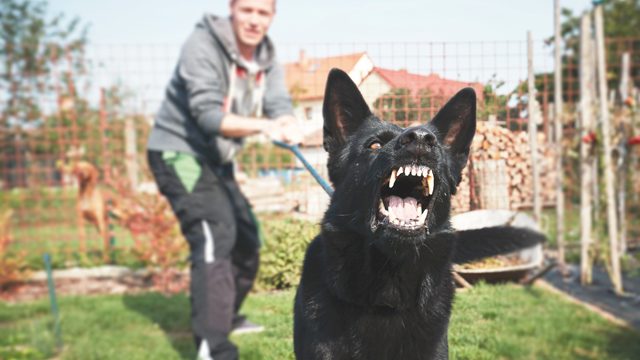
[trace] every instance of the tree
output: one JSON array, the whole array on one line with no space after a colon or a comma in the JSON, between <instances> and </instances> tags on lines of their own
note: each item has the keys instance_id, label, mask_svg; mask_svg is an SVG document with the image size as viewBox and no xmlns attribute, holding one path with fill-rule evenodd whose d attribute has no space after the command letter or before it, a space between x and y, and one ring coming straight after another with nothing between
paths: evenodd
<instances>
[{"instance_id":1,"label":"tree","mask_svg":"<svg viewBox=\"0 0 640 360\"><path fill-rule=\"evenodd\" d=\"M635 38L640 38L640 0L606 0L603 9L605 38L618 38L622 37ZM567 38L578 39L580 28L580 15L574 15L571 9L563 8L562 15L565 19L561 26L561 34L563 38Z\"/></svg>"},{"instance_id":2,"label":"tree","mask_svg":"<svg viewBox=\"0 0 640 360\"><path fill-rule=\"evenodd\" d=\"M0 168L12 169L17 168L30 168L28 158L32 152L51 151L60 154L64 150L56 145L42 150L43 144L50 144L60 139L61 133L50 131L34 131L45 128L48 122L65 123L64 115L51 116L64 103L68 112L75 113L75 108L87 103L78 99L76 82L78 75L85 71L85 62L82 56L86 42L87 27L80 31L78 17L66 22L62 13L49 20L46 1L12 0L0 0L0 60L2 69L0 77L0 85L5 91L2 95L2 106L0 122ZM10 183L24 184L28 182L25 172L18 171L14 175L9 171L8 179ZM37 142L34 151L29 145L29 141L34 139L43 140Z\"/></svg>"},{"instance_id":3,"label":"tree","mask_svg":"<svg viewBox=\"0 0 640 360\"><path fill-rule=\"evenodd\" d=\"M64 14L59 14L47 22L47 2L33 2L26 0L0 0L0 40L2 44L0 54L5 70L0 78L3 87L8 90L9 98L3 108L3 125L11 127L17 126L24 127L37 120L41 120L42 110L35 98L53 90L51 80L52 68L64 61L66 56L73 58L83 52L86 41L86 27L80 34L76 34L80 19L76 18L64 25ZM67 85L65 91L70 89L70 72L63 72L59 80ZM77 71L83 63L76 62L72 65Z\"/></svg>"}]
</instances>

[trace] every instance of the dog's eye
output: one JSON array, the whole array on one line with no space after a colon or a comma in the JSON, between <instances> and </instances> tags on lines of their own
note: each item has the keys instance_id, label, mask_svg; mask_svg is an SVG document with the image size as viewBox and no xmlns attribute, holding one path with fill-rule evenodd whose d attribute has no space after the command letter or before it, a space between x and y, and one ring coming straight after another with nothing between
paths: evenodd
<instances>
[{"instance_id":1,"label":"dog's eye","mask_svg":"<svg viewBox=\"0 0 640 360\"><path fill-rule=\"evenodd\" d=\"M380 149L382 147L381 143L377 142L375 142L370 145L371 150L372 149Z\"/></svg>"}]
</instances>

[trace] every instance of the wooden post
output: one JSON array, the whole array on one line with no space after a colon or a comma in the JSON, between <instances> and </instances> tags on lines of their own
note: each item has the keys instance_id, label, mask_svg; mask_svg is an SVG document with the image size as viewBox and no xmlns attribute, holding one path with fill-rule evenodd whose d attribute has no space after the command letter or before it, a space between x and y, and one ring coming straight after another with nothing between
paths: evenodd
<instances>
[{"instance_id":1,"label":"wooden post","mask_svg":"<svg viewBox=\"0 0 640 360\"><path fill-rule=\"evenodd\" d=\"M564 237L564 196L562 184L563 180L562 153L562 144L563 128L562 119L563 115L562 80L562 62L561 41L560 0L555 0L554 4L555 6L555 63L554 86L554 107L555 113L554 117L555 133L556 169L557 174L555 187L556 193L556 233L558 252L558 262L562 275L567 275L565 260Z\"/></svg>"},{"instance_id":2,"label":"wooden post","mask_svg":"<svg viewBox=\"0 0 640 360\"><path fill-rule=\"evenodd\" d=\"M610 130L609 111L607 97L607 84L603 20L603 5L600 1L595 7L594 13L597 54L598 84L600 100L600 112L602 129L604 166L607 215L607 222L611 262L611 279L614 285L615 291L621 295L623 292L622 281L620 269L620 262L618 249L619 245L614 186L614 175L612 165L611 153L612 149L611 145Z\"/></svg>"},{"instance_id":3,"label":"wooden post","mask_svg":"<svg viewBox=\"0 0 640 360\"><path fill-rule=\"evenodd\" d=\"M137 192L138 178L137 147L136 131L134 121L132 116L127 116L125 119L125 127L124 131L125 135L125 163L130 187L133 192Z\"/></svg>"},{"instance_id":4,"label":"wooden post","mask_svg":"<svg viewBox=\"0 0 640 360\"><path fill-rule=\"evenodd\" d=\"M102 151L102 162L103 178L104 184L108 185L112 182L110 178L111 172L108 147L107 128L106 93L104 88L101 88L100 97L100 109L99 113L100 121L100 128ZM105 232L103 235L103 242L104 246L103 255L103 261L105 262L109 261L110 255L109 251L110 249L110 232ZM105 226L109 229L111 220L109 216L107 216Z\"/></svg>"},{"instance_id":5,"label":"wooden post","mask_svg":"<svg viewBox=\"0 0 640 360\"><path fill-rule=\"evenodd\" d=\"M622 112L622 120L620 124L620 131L621 135L618 146L618 203L620 242L619 249L621 255L627 253L626 223L626 188L628 152L627 143L629 137L626 133L626 125L630 124L630 114L626 105L626 101L630 94L630 56L629 52L625 52L622 57L620 89L619 88Z\"/></svg>"},{"instance_id":6,"label":"wooden post","mask_svg":"<svg viewBox=\"0 0 640 360\"><path fill-rule=\"evenodd\" d=\"M580 164L581 188L580 204L580 234L581 254L580 261L581 285L589 284L591 280L591 273L590 250L592 242L591 190L592 182L592 168L593 164L591 155L592 143L580 141ZM593 111L595 74L592 59L592 51L591 22L589 14L585 13L581 18L580 29L580 125L580 138L584 140L593 130Z\"/></svg>"},{"instance_id":7,"label":"wooden post","mask_svg":"<svg viewBox=\"0 0 640 360\"><path fill-rule=\"evenodd\" d=\"M601 182L599 173L600 169L600 159L595 150L592 153L592 158L591 162L592 174L591 179L592 187L591 192L593 209L591 213L593 221L592 223L595 228L592 232L593 241L592 248L592 256L589 262L589 270L587 283L591 284L592 278L592 274L591 270L596 259L596 254L599 254L601 242L600 235L601 220L605 217L601 210L601 199L600 184ZM596 77L597 60L595 38L592 37L591 46L592 50L590 56L590 61L593 67L592 71L593 77L596 80L591 84L590 89L593 99L597 104L597 75ZM594 119L597 120L597 112L594 106ZM595 132L598 124L594 124L593 128Z\"/></svg>"},{"instance_id":8,"label":"wooden post","mask_svg":"<svg viewBox=\"0 0 640 360\"><path fill-rule=\"evenodd\" d=\"M541 220L541 204L539 190L538 158L537 149L537 126L534 115L535 109L534 103L535 101L535 84L533 68L533 44L531 32L530 30L528 33L528 112L528 127L530 146L532 167L533 197L533 213L535 221L539 223Z\"/></svg>"}]
</instances>

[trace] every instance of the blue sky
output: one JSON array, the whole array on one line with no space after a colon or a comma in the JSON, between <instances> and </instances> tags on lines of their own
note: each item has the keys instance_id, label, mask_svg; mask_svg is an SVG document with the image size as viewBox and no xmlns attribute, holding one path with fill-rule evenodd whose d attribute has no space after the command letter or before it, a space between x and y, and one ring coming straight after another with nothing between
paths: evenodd
<instances>
[{"instance_id":1,"label":"blue sky","mask_svg":"<svg viewBox=\"0 0 640 360\"><path fill-rule=\"evenodd\" d=\"M311 57L322 57L366 51L377 66L395 70L403 68L413 73L428 74L433 72L450 79L487 82L496 74L496 79L507 82L501 91L511 91L526 75L526 32L531 29L536 40L548 38L553 32L553 0L532 1L514 0L449 0L445 1L407 0L325 0L321 1L295 0L277 0L277 15L268 34L276 44L279 59L284 62L298 60L300 49L305 49ZM63 12L68 19L78 15L84 24L90 24L89 35L90 46L87 55L95 60L92 92L96 93L98 88L118 84L129 88L146 101L146 110L155 110L163 97L164 88L175 66L181 45L205 12L228 16L228 1L164 0L50 0L49 9L51 13ZM538 41L535 50L534 69L538 72L553 70L552 49ZM590 0L562 0L561 4L579 13L592 6ZM459 44L454 42L473 42L473 45Z\"/></svg>"},{"instance_id":2,"label":"blue sky","mask_svg":"<svg viewBox=\"0 0 640 360\"><path fill-rule=\"evenodd\" d=\"M520 0L449 0L445 1L405 0L384 1L376 0L325 0L321 1L295 0L278 0L276 19L269 33L276 43L313 42L346 42L435 41L490 41L526 39L526 32L531 29L535 40L551 36L553 29L553 0L524 1ZM187 37L196 21L206 12L228 15L228 2L223 0L212 1L180 0L111 0L107 1L67 0L51 0L49 9L53 12L63 12L69 17L77 15L86 23L91 23L89 35L92 43L180 43ZM563 0L561 5L580 12L592 6L590 0Z\"/></svg>"}]
</instances>

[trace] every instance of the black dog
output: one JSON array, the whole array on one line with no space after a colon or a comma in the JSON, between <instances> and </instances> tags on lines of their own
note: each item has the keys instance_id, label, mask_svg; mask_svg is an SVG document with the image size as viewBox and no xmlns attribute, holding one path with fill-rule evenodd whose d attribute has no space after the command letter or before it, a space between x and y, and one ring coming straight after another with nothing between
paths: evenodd
<instances>
[{"instance_id":1,"label":"black dog","mask_svg":"<svg viewBox=\"0 0 640 360\"><path fill-rule=\"evenodd\" d=\"M544 240L543 235L527 230L504 227L454 232L449 222L451 196L455 194L468 158L476 127L476 97L473 88L463 89L450 100L431 121L422 126L404 129L381 120L372 114L355 84L344 71L333 69L329 75L324 100L324 148L329 152L328 169L335 191L322 223L322 232L308 247L294 309L294 348L297 359L448 359L447 331L455 289L451 270L452 262L459 263L529 247Z\"/></svg>"}]
</instances>

